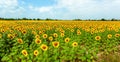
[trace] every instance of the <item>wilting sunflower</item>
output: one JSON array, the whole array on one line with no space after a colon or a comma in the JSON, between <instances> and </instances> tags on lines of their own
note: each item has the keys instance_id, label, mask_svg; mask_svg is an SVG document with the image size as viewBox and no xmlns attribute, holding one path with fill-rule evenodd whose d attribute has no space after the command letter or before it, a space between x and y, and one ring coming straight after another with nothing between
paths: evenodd
<instances>
[{"instance_id":1,"label":"wilting sunflower","mask_svg":"<svg viewBox=\"0 0 120 62\"><path fill-rule=\"evenodd\" d=\"M23 40L21 39L17 39L18 43L23 44Z\"/></svg>"},{"instance_id":2,"label":"wilting sunflower","mask_svg":"<svg viewBox=\"0 0 120 62\"><path fill-rule=\"evenodd\" d=\"M57 38L55 37L58 37L58 35L59 34L55 33L54 32L53 37Z\"/></svg>"},{"instance_id":3,"label":"wilting sunflower","mask_svg":"<svg viewBox=\"0 0 120 62\"><path fill-rule=\"evenodd\" d=\"M65 42L68 43L70 40L70 38L65 38Z\"/></svg>"},{"instance_id":4,"label":"wilting sunflower","mask_svg":"<svg viewBox=\"0 0 120 62\"><path fill-rule=\"evenodd\" d=\"M22 54L25 56L29 55L28 54L26 50L22 50Z\"/></svg>"},{"instance_id":5,"label":"wilting sunflower","mask_svg":"<svg viewBox=\"0 0 120 62\"><path fill-rule=\"evenodd\" d=\"M48 48L48 46L44 44L43 44L39 47L44 51L46 51Z\"/></svg>"},{"instance_id":6,"label":"wilting sunflower","mask_svg":"<svg viewBox=\"0 0 120 62\"><path fill-rule=\"evenodd\" d=\"M35 49L34 54L36 57L39 53L39 51L37 50L36 51Z\"/></svg>"},{"instance_id":7,"label":"wilting sunflower","mask_svg":"<svg viewBox=\"0 0 120 62\"><path fill-rule=\"evenodd\" d=\"M109 39L113 37L111 36L113 35L109 34L107 36Z\"/></svg>"},{"instance_id":8,"label":"wilting sunflower","mask_svg":"<svg viewBox=\"0 0 120 62\"><path fill-rule=\"evenodd\" d=\"M100 40L102 38L100 36L96 36L95 39L96 40Z\"/></svg>"},{"instance_id":9,"label":"wilting sunflower","mask_svg":"<svg viewBox=\"0 0 120 62\"><path fill-rule=\"evenodd\" d=\"M59 42L55 41L57 42L52 42L52 45L56 48L60 47L59 46Z\"/></svg>"},{"instance_id":10,"label":"wilting sunflower","mask_svg":"<svg viewBox=\"0 0 120 62\"><path fill-rule=\"evenodd\" d=\"M48 35L47 34L43 34L43 37L44 39L48 37Z\"/></svg>"},{"instance_id":11,"label":"wilting sunflower","mask_svg":"<svg viewBox=\"0 0 120 62\"><path fill-rule=\"evenodd\" d=\"M41 42L42 41L38 38L36 38L35 41L36 44L40 44Z\"/></svg>"},{"instance_id":12,"label":"wilting sunflower","mask_svg":"<svg viewBox=\"0 0 120 62\"><path fill-rule=\"evenodd\" d=\"M119 37L120 35L120 34L116 33L118 34L115 34L115 37Z\"/></svg>"},{"instance_id":13,"label":"wilting sunflower","mask_svg":"<svg viewBox=\"0 0 120 62\"><path fill-rule=\"evenodd\" d=\"M53 37L51 35L49 38L49 41L52 41L53 39Z\"/></svg>"},{"instance_id":14,"label":"wilting sunflower","mask_svg":"<svg viewBox=\"0 0 120 62\"><path fill-rule=\"evenodd\" d=\"M77 47L78 45L78 43L77 42L73 42L72 45L73 47Z\"/></svg>"},{"instance_id":15,"label":"wilting sunflower","mask_svg":"<svg viewBox=\"0 0 120 62\"><path fill-rule=\"evenodd\" d=\"M39 35L35 35L35 38L40 38L40 36Z\"/></svg>"}]
</instances>

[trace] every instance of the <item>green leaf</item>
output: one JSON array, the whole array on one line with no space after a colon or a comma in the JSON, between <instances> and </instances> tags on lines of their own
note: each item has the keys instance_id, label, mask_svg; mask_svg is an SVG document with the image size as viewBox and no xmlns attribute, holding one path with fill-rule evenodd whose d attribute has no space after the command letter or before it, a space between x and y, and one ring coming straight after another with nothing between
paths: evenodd
<instances>
[{"instance_id":1,"label":"green leaf","mask_svg":"<svg viewBox=\"0 0 120 62\"><path fill-rule=\"evenodd\" d=\"M1 60L3 61L7 61L10 60L8 56L4 56Z\"/></svg>"}]
</instances>

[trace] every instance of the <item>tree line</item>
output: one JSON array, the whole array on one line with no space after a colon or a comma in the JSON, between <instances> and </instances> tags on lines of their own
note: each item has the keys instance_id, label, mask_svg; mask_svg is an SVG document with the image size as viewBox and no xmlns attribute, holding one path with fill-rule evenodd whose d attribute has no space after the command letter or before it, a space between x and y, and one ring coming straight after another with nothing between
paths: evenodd
<instances>
[{"instance_id":1,"label":"tree line","mask_svg":"<svg viewBox=\"0 0 120 62\"><path fill-rule=\"evenodd\" d=\"M49 21L57 21L61 20L62 21L61 19L52 19L48 18L44 19L36 18L4 18L0 17L0 20L33 20L44 21L42 20ZM103 18L101 19L85 19L87 20L79 19L74 19L70 21L120 21L120 19L114 19L116 18L108 19Z\"/></svg>"}]
</instances>

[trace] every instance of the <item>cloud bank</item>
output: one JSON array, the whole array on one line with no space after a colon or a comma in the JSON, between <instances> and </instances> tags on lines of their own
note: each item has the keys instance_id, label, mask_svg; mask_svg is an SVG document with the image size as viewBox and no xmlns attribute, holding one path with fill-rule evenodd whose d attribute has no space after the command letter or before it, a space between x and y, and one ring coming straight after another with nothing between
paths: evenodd
<instances>
[{"instance_id":1,"label":"cloud bank","mask_svg":"<svg viewBox=\"0 0 120 62\"><path fill-rule=\"evenodd\" d=\"M17 0L0 0L0 8L2 16L6 16L7 13L8 15L8 13L12 15L13 15L13 18L16 14L17 13L21 13L17 15L19 15L21 17L37 18L48 18L63 19L74 19L78 18L83 19L99 19L104 18L108 19L115 18L120 19L120 0L53 0L57 3L53 3L53 5L45 6L37 6L37 7L33 5L26 5L24 8L23 6L21 7L19 3L21 3ZM24 4L26 3L28 2L24 2ZM23 1L25 0L21 0ZM47 2L46 3L47 5Z\"/></svg>"}]
</instances>

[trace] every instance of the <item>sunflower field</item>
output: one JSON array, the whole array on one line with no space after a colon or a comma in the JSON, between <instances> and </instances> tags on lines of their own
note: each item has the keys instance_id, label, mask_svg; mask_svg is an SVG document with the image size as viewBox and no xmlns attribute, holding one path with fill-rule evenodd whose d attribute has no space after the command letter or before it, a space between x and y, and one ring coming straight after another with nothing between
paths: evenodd
<instances>
[{"instance_id":1,"label":"sunflower field","mask_svg":"<svg viewBox=\"0 0 120 62\"><path fill-rule=\"evenodd\" d=\"M112 53L116 53L119 52L120 38L120 22L112 21L71 21L67 22L69 21L0 21L0 62L97 62L100 58L101 55L107 55Z\"/></svg>"}]
</instances>

